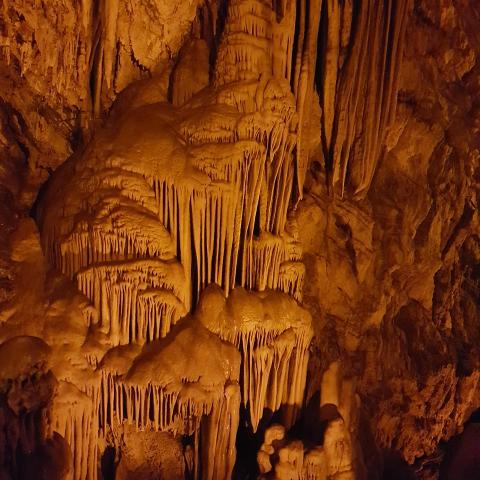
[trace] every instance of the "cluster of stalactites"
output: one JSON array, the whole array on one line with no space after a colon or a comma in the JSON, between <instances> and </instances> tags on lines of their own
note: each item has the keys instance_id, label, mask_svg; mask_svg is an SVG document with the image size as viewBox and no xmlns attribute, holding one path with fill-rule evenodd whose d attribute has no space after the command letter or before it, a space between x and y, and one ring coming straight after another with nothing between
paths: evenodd
<instances>
[{"instance_id":1,"label":"cluster of stalactites","mask_svg":"<svg viewBox=\"0 0 480 480\"><path fill-rule=\"evenodd\" d=\"M267 163L264 204L267 208L265 221L260 225L264 231L275 233L282 230L283 225L278 225L268 217L269 211L273 211L277 218L284 220L292 192L295 164L298 170L299 151L297 147L299 142L297 109L299 100L291 93L291 81L294 51L295 16L296 12L294 2L281 2L283 6L275 11L270 3L259 0L236 0L229 2L225 27L217 55L214 76L214 85L220 89L223 100L244 112L261 112L264 122L272 126L272 119L264 113L272 112L285 114L288 110L296 115L293 122L288 121L290 129L281 133L291 138L280 137L276 141L273 135ZM261 124L261 119L253 117L254 123ZM273 157L279 149L280 153L278 160ZM256 91L250 91L252 86L256 86ZM283 199L277 197L286 197L287 203ZM251 121L248 115L245 120ZM270 208L269 202L274 205Z\"/></svg>"},{"instance_id":2,"label":"cluster of stalactites","mask_svg":"<svg viewBox=\"0 0 480 480\"><path fill-rule=\"evenodd\" d=\"M281 410L283 422L289 427L294 423L303 402L309 354L309 347L313 334L310 315L288 296L282 293L271 291L258 294L237 287L226 300L216 287L211 287L202 294L196 315L203 324L221 338L235 345L242 354L242 365L241 386L243 403L248 409L252 428L255 432L266 410L273 412Z\"/></svg>"},{"instance_id":3,"label":"cluster of stalactites","mask_svg":"<svg viewBox=\"0 0 480 480\"><path fill-rule=\"evenodd\" d=\"M228 293L239 277L241 285L251 288L275 287L291 293L299 299L302 280L302 268L293 268L285 262L297 261L300 256L292 252L292 242L284 241L284 236L294 174L292 150L295 144L294 125L295 109L292 95L273 78L260 83L256 82L243 87L247 99L255 98L255 105L246 105L241 95L226 96L224 90L218 94L236 112L215 107L202 108L200 118L195 110L180 125L180 130L187 143L187 149L193 167L209 177L212 182L206 187L198 188L186 184L179 185L167 177L148 178L157 199L160 221L167 227L175 244L177 237L180 247L178 253L187 272L194 267L198 284L191 287L198 293L211 283L219 284ZM271 280L266 281L252 277L255 270L261 275L269 268ZM263 249L265 243L280 245L269 253ZM261 240L255 238L260 231L266 233ZM267 237L273 241L263 241Z\"/></svg>"},{"instance_id":4,"label":"cluster of stalactites","mask_svg":"<svg viewBox=\"0 0 480 480\"><path fill-rule=\"evenodd\" d=\"M193 165L212 179L214 188L219 189L224 182L232 186L232 193L240 196L240 205L245 231L251 237L255 219L258 214L258 227L263 231L279 235L284 229L293 181L293 150L296 142L295 107L293 97L289 91L288 86L272 78L267 78L259 82L223 87L217 94L219 101L235 109L235 114L230 110L219 112L215 109L203 109L200 120L196 115L181 124L181 130L188 144L188 150L192 157Z\"/></svg>"},{"instance_id":5,"label":"cluster of stalactites","mask_svg":"<svg viewBox=\"0 0 480 480\"><path fill-rule=\"evenodd\" d=\"M168 391L159 385L151 384L142 386L125 383L122 378L107 370L103 370L100 386L85 387L85 391L81 391L72 384L62 381L49 413L50 420L49 425L50 435L56 432L63 436L70 446L72 463L67 480L96 480L98 476L98 440L101 433L105 438L111 429L119 427L125 422L132 424L139 430L170 431L175 434L190 435L197 431L201 431L202 445L201 465L194 465L195 471L200 472L203 480L227 479L231 477L236 456L235 444L239 418L240 394L238 383L234 382L200 397L194 384L183 384L179 391ZM195 449L200 450L200 445L196 444ZM194 457L200 460L198 452Z\"/></svg>"},{"instance_id":6,"label":"cluster of stalactites","mask_svg":"<svg viewBox=\"0 0 480 480\"><path fill-rule=\"evenodd\" d=\"M281 236L275 236L267 234L261 234L259 238L254 239L251 248L245 252L253 257L247 263L246 277L244 284L250 289L254 289L258 291L263 291L267 289L279 290L293 296L297 301L301 301L303 285L305 273L305 267L301 260L301 252L297 241L287 233Z\"/></svg>"},{"instance_id":7,"label":"cluster of stalactites","mask_svg":"<svg viewBox=\"0 0 480 480\"><path fill-rule=\"evenodd\" d=\"M97 385L84 386L84 391L80 391L77 387L70 383L62 381L59 385L56 395L49 413L50 420L49 425L50 435L56 432L64 438L70 447L72 464L65 480L97 480L98 468L98 414L99 390Z\"/></svg>"},{"instance_id":8,"label":"cluster of stalactites","mask_svg":"<svg viewBox=\"0 0 480 480\"><path fill-rule=\"evenodd\" d=\"M192 317L187 316L176 325L166 338L155 340L146 345L133 344L117 346L109 349L98 363L96 371L99 375L97 402L99 432L103 438L121 431L124 424L130 425L139 431L161 431L179 435L194 436L194 469L196 477L205 480L222 480L230 477L236 457L235 442L239 419L240 403L239 371L241 356L234 346L221 340Z\"/></svg>"},{"instance_id":9,"label":"cluster of stalactites","mask_svg":"<svg viewBox=\"0 0 480 480\"><path fill-rule=\"evenodd\" d=\"M241 207L239 203L241 199L239 180L237 182L238 190L229 185L219 183L218 189L213 187L206 190L193 191L177 187L174 183L161 179L154 179L153 183L159 205L163 206L162 221L171 226L174 236L179 239L179 255L186 274L187 282L192 281L192 269L196 269L196 284L190 286L191 290L197 293L209 283L215 283L228 289L235 281L235 267L239 256L238 242L240 227L238 217Z\"/></svg>"},{"instance_id":10,"label":"cluster of stalactites","mask_svg":"<svg viewBox=\"0 0 480 480\"><path fill-rule=\"evenodd\" d=\"M131 205L136 200L126 199L119 195L113 198L111 191L105 190L103 198L95 205L85 205L85 211L91 218L87 220L83 218L75 223L68 217L64 219L61 225L46 225L44 244L47 255L54 265L72 279L78 271L93 264L128 259L151 257L157 257L163 259L171 259L175 254L174 244L169 234L153 212L141 205L141 199L138 204Z\"/></svg>"},{"instance_id":11,"label":"cluster of stalactites","mask_svg":"<svg viewBox=\"0 0 480 480\"><path fill-rule=\"evenodd\" d=\"M181 390L170 390L162 386L151 383L144 385L137 385L126 382L121 378L107 371L103 371L100 401L100 424L104 430L116 422L120 424L127 422L133 425L140 430L150 428L156 431L170 431L176 434L190 435L199 428L202 416L210 414L216 406L223 401L223 388L210 392L211 394L200 400L192 396L182 395L182 390L195 389L195 385L183 384Z\"/></svg>"},{"instance_id":12,"label":"cluster of stalactites","mask_svg":"<svg viewBox=\"0 0 480 480\"><path fill-rule=\"evenodd\" d=\"M299 254L290 254L292 242L284 241L286 224L294 174L292 150L296 140L294 128L295 108L293 98L287 89L273 78L245 87L249 98L255 98L255 106L245 106L238 97L224 98L236 110L227 112L215 106L203 108L200 116L193 113L177 127L186 140L190 167L208 176L208 185L172 177L160 169L155 175L146 171L143 177L118 167L106 165L78 189L85 192L80 215L67 207L62 212L71 212L59 222L47 217L43 237L46 252L53 263L66 275L73 278L81 271L95 265L152 258L170 259L177 255L185 270L187 295L184 303L188 309L192 291L198 293L210 283L221 285L228 293L239 277L242 285L251 288L278 287L300 298L302 269L287 263L298 260ZM252 278L256 270L261 277L268 268L270 280ZM196 285L190 285L195 270ZM120 186L118 178L123 178Z\"/></svg>"},{"instance_id":13,"label":"cluster of stalactites","mask_svg":"<svg viewBox=\"0 0 480 480\"><path fill-rule=\"evenodd\" d=\"M240 402L240 390L237 382L231 382L222 387L214 388L208 393L201 393L194 382L186 382L181 384L179 389L174 390L152 383L141 385L129 383L113 372L103 370L99 402L99 425L105 432L126 422L133 425L139 430L151 429L155 431L169 431L174 434L191 435L200 430L202 446L201 465L193 465L194 471L201 472L201 478L205 480L226 479L231 477L236 457L236 435L238 427ZM197 443L194 448L199 451L201 446ZM194 457L200 462L197 452Z\"/></svg>"},{"instance_id":14,"label":"cluster of stalactites","mask_svg":"<svg viewBox=\"0 0 480 480\"><path fill-rule=\"evenodd\" d=\"M296 194L301 197L305 177L308 166L308 142L302 141L302 131L308 128L311 105L314 97L314 82L316 65L317 41L322 1L318 0L302 0L298 2L289 1L275 2L275 9L271 3L258 0L233 0L228 6L226 24L218 52L213 81L216 86L257 81L263 76L268 77L272 76L288 85L293 91L298 120L297 136L295 142Z\"/></svg>"},{"instance_id":15,"label":"cluster of stalactites","mask_svg":"<svg viewBox=\"0 0 480 480\"><path fill-rule=\"evenodd\" d=\"M283 422L289 426L293 425L303 402L309 353L308 349L311 339L310 332L299 331L290 328L282 332L261 330L250 331L246 330L236 335L234 342L243 355L242 368L243 372L242 395L244 404L248 405L252 427L255 432L266 409L274 412L282 409Z\"/></svg>"},{"instance_id":16,"label":"cluster of stalactites","mask_svg":"<svg viewBox=\"0 0 480 480\"><path fill-rule=\"evenodd\" d=\"M80 271L77 275L77 283L79 290L89 298L99 314L96 328L108 335L112 345L134 343L143 343L166 336L174 324L187 313L188 300L185 296L185 277L181 265L175 261L165 262L161 260L146 259L117 263L109 263L93 266Z\"/></svg>"},{"instance_id":17,"label":"cluster of stalactites","mask_svg":"<svg viewBox=\"0 0 480 480\"><path fill-rule=\"evenodd\" d=\"M377 164L384 148L386 136L395 116L398 88L399 70L403 53L409 0L398 2L391 0L380 2L369 0L354 8L351 2L342 2L335 0L327 2L325 26L327 30L324 34L323 51L319 53L323 59L320 98L323 111L322 124L325 157L331 170L331 183L336 194L343 196L346 186L350 184L353 194L362 197L368 192Z\"/></svg>"},{"instance_id":18,"label":"cluster of stalactites","mask_svg":"<svg viewBox=\"0 0 480 480\"><path fill-rule=\"evenodd\" d=\"M290 81L292 70L292 62L295 25L295 7L294 2L281 2L283 7L273 11L271 4L259 0L234 0L229 2L226 23L219 50L214 79L216 86L238 81L258 80L260 74L274 75L278 78Z\"/></svg>"}]
</instances>

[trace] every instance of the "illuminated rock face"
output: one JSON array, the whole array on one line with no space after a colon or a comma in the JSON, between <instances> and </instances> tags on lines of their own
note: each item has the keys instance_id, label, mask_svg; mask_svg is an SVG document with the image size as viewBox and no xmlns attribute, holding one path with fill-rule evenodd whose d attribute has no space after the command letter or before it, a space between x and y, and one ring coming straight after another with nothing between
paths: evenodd
<instances>
[{"instance_id":1,"label":"illuminated rock face","mask_svg":"<svg viewBox=\"0 0 480 480\"><path fill-rule=\"evenodd\" d=\"M399 458L407 472L411 463L420 477L441 453L437 445L460 431L472 411L480 407L479 306L479 225L478 221L480 41L478 7L464 0L376 1L161 0L49 1L42 4L11 0L4 3L0 32L1 99L0 122L0 478L93 479L205 478L378 479L395 469L389 458Z\"/></svg>"},{"instance_id":2,"label":"illuminated rock face","mask_svg":"<svg viewBox=\"0 0 480 480\"><path fill-rule=\"evenodd\" d=\"M69 437L73 457L79 459L72 472L74 478L95 478L96 454L84 449L129 423L139 430L150 429L195 436L193 470L204 478L230 478L235 461L235 443L240 411L240 357L242 366L241 393L254 432L266 411L282 410L286 426L292 426L302 406L312 330L310 314L298 306L305 276L294 219L287 218L294 189L294 180L300 169L299 150L301 139L296 99L290 88L292 57L274 55L273 40L293 45L293 25L289 16L277 23L274 11L262 2L237 1L228 6L224 31L218 49L212 86L195 84L196 71L190 63L179 63L173 77L173 106L165 102L120 100L105 128L97 134L85 151L65 162L49 185L40 208L40 224L44 250L50 263L72 280L91 303L85 315L88 329L87 344L97 344L97 348L85 349L85 357L99 378L93 386L81 390L89 414L71 408L72 400L53 410L54 430ZM201 69L208 57L201 53L206 46L199 41L186 46L182 54ZM82 441L72 442L72 431L82 431ZM192 320L179 320L192 310L196 312ZM211 311L212 304L225 306L223 311ZM258 290L259 294L249 293L242 288ZM218 377L227 365L229 374ZM87 417L88 429L80 426Z\"/></svg>"},{"instance_id":3,"label":"illuminated rock face","mask_svg":"<svg viewBox=\"0 0 480 480\"><path fill-rule=\"evenodd\" d=\"M226 300L218 287L212 286L203 291L197 310L198 319L210 330L214 332L221 338L234 344L242 354L242 395L244 405L248 407L253 430L256 431L265 409L275 412L283 407L283 421L289 427L293 425L303 402L308 359L308 347L312 337L311 316L307 311L298 306L295 300L285 294L271 291L256 293L247 293L241 286L234 289Z\"/></svg>"}]
</instances>

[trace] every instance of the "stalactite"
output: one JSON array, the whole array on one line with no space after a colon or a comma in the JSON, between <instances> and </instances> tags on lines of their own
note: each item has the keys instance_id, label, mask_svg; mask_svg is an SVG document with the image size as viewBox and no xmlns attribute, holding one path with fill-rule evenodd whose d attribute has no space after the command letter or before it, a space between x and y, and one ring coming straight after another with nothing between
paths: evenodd
<instances>
[{"instance_id":1,"label":"stalactite","mask_svg":"<svg viewBox=\"0 0 480 480\"><path fill-rule=\"evenodd\" d=\"M117 34L117 24L119 1L117 0L105 0L105 7L104 18L105 26L103 43L104 41L103 59L105 80L107 89L111 88L114 65L115 50Z\"/></svg>"},{"instance_id":2,"label":"stalactite","mask_svg":"<svg viewBox=\"0 0 480 480\"><path fill-rule=\"evenodd\" d=\"M328 44L326 49L323 70L325 74L323 89L323 108L325 128L325 139L327 148L330 148L333 128L333 123L335 116L335 98L338 69L340 50L340 23L341 7L338 0L327 0L326 5L326 12L328 19L328 31L327 36L328 40Z\"/></svg>"},{"instance_id":3,"label":"stalactite","mask_svg":"<svg viewBox=\"0 0 480 480\"><path fill-rule=\"evenodd\" d=\"M389 1L378 5L372 0L359 5L357 15L352 15L352 2L341 3L333 0L328 2L325 12L327 29L322 53L325 59L320 80L322 88L322 105L323 109L322 126L325 139L324 146L324 156L332 163L331 184L336 194L343 196L348 185L353 195L362 198L367 193L380 157L387 132L392 123L396 110L398 74L403 54L406 19L409 1L397 2Z\"/></svg>"},{"instance_id":4,"label":"stalactite","mask_svg":"<svg viewBox=\"0 0 480 480\"><path fill-rule=\"evenodd\" d=\"M153 341L144 351L135 345L120 346L109 350L98 366L102 376L99 392L99 424L104 430L127 421L140 430L148 428L158 431L170 431L176 434L191 435L201 428L204 441L202 469L202 478L208 480L230 478L235 460L235 443L239 417L240 392L238 383L240 355L233 346L223 342L193 319L184 319L170 334L168 339ZM205 350L210 352L211 358L206 363L203 359Z\"/></svg>"},{"instance_id":5,"label":"stalactite","mask_svg":"<svg viewBox=\"0 0 480 480\"><path fill-rule=\"evenodd\" d=\"M241 272L242 285L253 287L256 282L251 277L256 248L252 248L257 216L263 230L278 236L284 234L293 181L292 152L294 141L288 127L294 115L293 100L275 79L262 84L256 98L265 114L224 113L215 106L202 109L203 115L211 118L210 124L194 116L179 122L179 129L188 140L189 170L182 182L174 181L169 171L143 171L143 180L137 173L142 169L124 160L114 158L98 171L98 176L78 185L85 200L81 209L89 213L74 218L64 214L75 207L67 205L70 200L67 193L66 205L58 211L61 217L46 218L44 241L47 254L63 272L72 277L93 263L158 256L166 260L175 255L181 259L188 283L192 260L197 271L197 285L190 286L197 293L212 281L229 290L234 286L237 270ZM269 272L269 287L285 285L298 299L301 291L278 280L281 262L293 260L287 254L278 252ZM218 130L229 132L225 143L219 142ZM195 180L199 175L205 175L199 185ZM124 171L125 179L120 182L118 174ZM120 195L112 193L112 189L122 189ZM94 195L86 196L95 187ZM92 160L97 156L92 149ZM210 131L203 131L208 124ZM100 181L103 188L96 187Z\"/></svg>"},{"instance_id":6,"label":"stalactite","mask_svg":"<svg viewBox=\"0 0 480 480\"><path fill-rule=\"evenodd\" d=\"M185 296L185 279L182 267L178 262L167 262L151 259L146 259L119 263L114 262L95 266L82 270L77 275L77 282L79 290L90 299L95 308L99 313L97 326L99 330L109 335L113 345L150 341L167 335L170 329L187 311L188 300Z\"/></svg>"},{"instance_id":7,"label":"stalactite","mask_svg":"<svg viewBox=\"0 0 480 480\"><path fill-rule=\"evenodd\" d=\"M280 290L293 296L296 300L301 301L301 295L305 272L305 268L302 262L300 262L300 254L298 244L290 235L285 232L283 236L275 236L268 234L262 233L260 237L252 242L252 246L247 253L252 257L247 263L246 280L244 283L246 287L260 291L268 289Z\"/></svg>"},{"instance_id":8,"label":"stalactite","mask_svg":"<svg viewBox=\"0 0 480 480\"><path fill-rule=\"evenodd\" d=\"M236 458L236 432L238 428L240 405L240 390L238 384L230 384L225 389L224 398L213 406L212 412L204 421L202 428L202 444L207 447L203 450L203 459L202 464L205 471L203 477L208 480L218 478L226 479L231 478Z\"/></svg>"},{"instance_id":9,"label":"stalactite","mask_svg":"<svg viewBox=\"0 0 480 480\"><path fill-rule=\"evenodd\" d=\"M322 0L307 0L308 9L305 2L301 2L302 7L300 13L301 18L300 35L295 68L296 82L294 86L298 116L298 129L296 149L296 170L298 197L301 200L303 193L303 186L308 166L308 148L304 145L303 135L308 126L310 116L310 112L314 91L314 82L316 66L317 41L322 5Z\"/></svg>"},{"instance_id":10,"label":"stalactite","mask_svg":"<svg viewBox=\"0 0 480 480\"><path fill-rule=\"evenodd\" d=\"M92 304L83 313L90 332L84 347L88 361L101 377L98 390L85 394L93 402L98 429L103 438L126 422L136 427L196 436L196 470L206 479L229 478L233 469L240 400L249 408L252 429L256 430L266 410L281 411L286 425L293 425L303 401L309 345L312 337L311 317L294 300L300 300L305 273L295 225L288 215L297 181L301 190L307 158L300 138L313 87L316 6L298 13L294 2L287 2L274 11L266 2L237 0L229 2L225 26L216 57L212 86L178 86L173 74L173 105L155 103L116 111L84 152L71 158L56 175L46 193L40 219L44 249L51 263L73 280ZM96 107L114 80L111 61L116 35L117 1L111 0L103 6L112 17L98 30ZM216 288L222 288L221 298L226 304L221 327L213 323L219 319L201 313ZM295 14L305 25L304 41L294 50ZM195 75L190 65L179 60L177 74ZM59 428L66 432L66 422L77 422L74 411L69 411ZM201 296L194 319L181 319ZM239 387L240 353L244 356L242 383ZM85 444L69 437L74 452ZM293 68L292 56L299 53L300 63ZM260 292L248 294L236 284ZM286 48L279 54L276 41ZM203 39L199 48L205 50Z\"/></svg>"},{"instance_id":11,"label":"stalactite","mask_svg":"<svg viewBox=\"0 0 480 480\"><path fill-rule=\"evenodd\" d=\"M50 412L50 422L49 427L51 436L55 431L63 436L68 443L72 453L73 464L67 480L97 480L97 451L98 429L98 389L94 387L89 389L85 392L80 391L73 383L61 381Z\"/></svg>"},{"instance_id":12,"label":"stalactite","mask_svg":"<svg viewBox=\"0 0 480 480\"><path fill-rule=\"evenodd\" d=\"M288 426L293 424L303 400L308 358L308 348L312 337L311 316L286 294L270 291L259 293L248 293L241 288L234 289L226 300L220 291L214 287L209 287L202 294L196 314L201 322L220 337L233 343L242 353L242 397L244 405L248 405L252 427L255 432L266 408L273 412L282 409L284 421Z\"/></svg>"}]
</instances>

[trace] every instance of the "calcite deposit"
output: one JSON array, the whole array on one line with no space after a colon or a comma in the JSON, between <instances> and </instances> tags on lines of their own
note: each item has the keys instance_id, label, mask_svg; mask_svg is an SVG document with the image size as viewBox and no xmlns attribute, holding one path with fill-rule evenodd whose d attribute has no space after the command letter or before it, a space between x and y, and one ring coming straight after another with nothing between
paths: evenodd
<instances>
[{"instance_id":1,"label":"calcite deposit","mask_svg":"<svg viewBox=\"0 0 480 480\"><path fill-rule=\"evenodd\" d=\"M480 63L480 6L469 0L99 0L3 0L0 11L0 478L26 480L260 479L297 480L463 479L479 477L476 442L480 403Z\"/></svg>"}]
</instances>

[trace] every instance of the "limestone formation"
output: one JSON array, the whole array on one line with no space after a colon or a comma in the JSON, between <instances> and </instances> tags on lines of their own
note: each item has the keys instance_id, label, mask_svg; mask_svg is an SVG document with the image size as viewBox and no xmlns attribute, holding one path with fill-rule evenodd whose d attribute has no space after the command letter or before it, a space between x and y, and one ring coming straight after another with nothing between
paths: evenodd
<instances>
[{"instance_id":1,"label":"limestone formation","mask_svg":"<svg viewBox=\"0 0 480 480\"><path fill-rule=\"evenodd\" d=\"M0 479L49 480L247 479L320 480L415 478L478 478L474 445L480 398L480 236L479 223L480 147L480 7L467 0L99 0L4 0L0 7Z\"/></svg>"},{"instance_id":2,"label":"limestone formation","mask_svg":"<svg viewBox=\"0 0 480 480\"><path fill-rule=\"evenodd\" d=\"M297 305L292 298L282 293L267 291L256 294L248 293L240 287L233 290L226 300L218 287L212 286L204 290L197 309L197 314L201 322L221 338L235 345L242 354L242 390L243 404L249 408L252 427L255 432L266 408L273 413L283 407L283 420L286 425L292 426L302 405L303 401L308 360L308 347L312 337L311 318L309 313Z\"/></svg>"}]
</instances>

